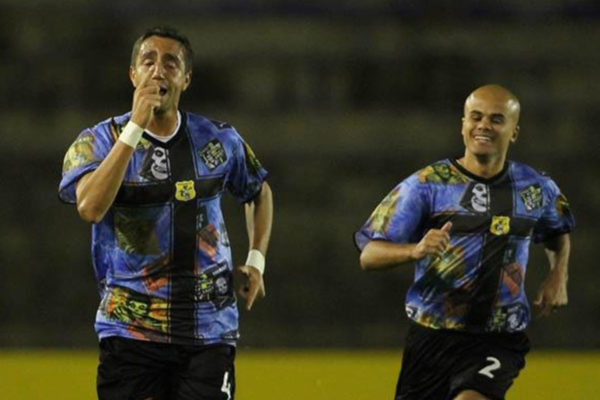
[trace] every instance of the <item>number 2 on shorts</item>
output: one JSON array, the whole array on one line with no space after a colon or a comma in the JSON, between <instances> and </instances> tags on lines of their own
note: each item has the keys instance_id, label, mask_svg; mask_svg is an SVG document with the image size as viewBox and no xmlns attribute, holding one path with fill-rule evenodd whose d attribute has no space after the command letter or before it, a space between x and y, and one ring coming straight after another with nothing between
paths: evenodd
<instances>
[{"instance_id":1,"label":"number 2 on shorts","mask_svg":"<svg viewBox=\"0 0 600 400\"><path fill-rule=\"evenodd\" d=\"M227 396L227 400L231 400L231 384L229 381L229 371L226 371L223 378L223 383L221 388L221 392L226 394Z\"/></svg>"},{"instance_id":2,"label":"number 2 on shorts","mask_svg":"<svg viewBox=\"0 0 600 400\"><path fill-rule=\"evenodd\" d=\"M501 363L500 362L497 358L493 357L487 357L486 360L487 361L491 362L491 364L479 370L478 373L486 376L492 379L495 378L491 371L495 371L501 367Z\"/></svg>"}]
</instances>

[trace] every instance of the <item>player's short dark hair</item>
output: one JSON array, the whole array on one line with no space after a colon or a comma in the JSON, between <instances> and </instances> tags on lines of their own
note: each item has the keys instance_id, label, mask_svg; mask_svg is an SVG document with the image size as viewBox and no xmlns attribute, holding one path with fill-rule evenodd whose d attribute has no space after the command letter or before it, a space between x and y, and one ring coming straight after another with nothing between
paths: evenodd
<instances>
[{"instance_id":1,"label":"player's short dark hair","mask_svg":"<svg viewBox=\"0 0 600 400\"><path fill-rule=\"evenodd\" d=\"M186 72L188 72L192 69L193 57L193 51L190 42L187 37L175 29L167 26L156 26L145 31L134 43L131 56L131 66L135 66L136 60L142 43L149 37L155 36L173 39L180 43L184 49L184 59Z\"/></svg>"}]
</instances>

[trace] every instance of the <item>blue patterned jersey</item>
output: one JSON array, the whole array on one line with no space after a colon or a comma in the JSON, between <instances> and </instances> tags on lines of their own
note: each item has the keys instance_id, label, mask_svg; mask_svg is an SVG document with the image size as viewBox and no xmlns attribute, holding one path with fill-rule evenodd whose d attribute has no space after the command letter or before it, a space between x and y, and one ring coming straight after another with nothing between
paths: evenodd
<instances>
[{"instance_id":1,"label":"blue patterned jersey","mask_svg":"<svg viewBox=\"0 0 600 400\"><path fill-rule=\"evenodd\" d=\"M397 243L417 243L430 228L440 229L448 220L453 223L449 247L441 257L427 256L416 263L414 281L406 295L406 311L409 317L421 325L438 329L451 329L478 332L510 332L524 330L530 319L530 309L524 289L524 284L530 241L543 242L557 235L570 232L574 225L567 200L550 178L521 163L509 161L497 176L486 179L471 174L453 159L447 159L430 165L407 178L393 189L374 211L369 219L355 235L355 242L361 251L370 240L380 240Z\"/></svg>"},{"instance_id":2,"label":"blue patterned jersey","mask_svg":"<svg viewBox=\"0 0 600 400\"><path fill-rule=\"evenodd\" d=\"M161 342L189 344L235 343L238 337L238 312L232 282L232 256L220 204L222 194L226 188L242 203L250 201L259 193L267 174L250 148L232 126L189 113L182 113L180 128L172 139L164 143L144 133L127 167L124 179L115 200L102 221L92 226L92 259L102 298L96 317L95 329L100 338L118 336ZM76 202L75 185L79 178L97 168L108 154L130 117L129 113L102 122L80 134L66 153L59 190L60 199L69 203Z\"/></svg>"}]
</instances>

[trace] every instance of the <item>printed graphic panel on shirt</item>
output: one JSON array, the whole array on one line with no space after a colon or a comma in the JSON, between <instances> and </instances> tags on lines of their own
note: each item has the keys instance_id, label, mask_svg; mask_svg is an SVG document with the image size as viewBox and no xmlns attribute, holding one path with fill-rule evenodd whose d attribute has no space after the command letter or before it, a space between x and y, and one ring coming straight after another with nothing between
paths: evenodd
<instances>
[{"instance_id":1,"label":"printed graphic panel on shirt","mask_svg":"<svg viewBox=\"0 0 600 400\"><path fill-rule=\"evenodd\" d=\"M487 327L487 331L505 331L512 332L521 330L525 328L529 319L529 315L526 305L519 303L518 303L496 308L493 312L491 317L488 322Z\"/></svg>"},{"instance_id":2,"label":"printed graphic panel on shirt","mask_svg":"<svg viewBox=\"0 0 600 400\"><path fill-rule=\"evenodd\" d=\"M158 146L151 146L146 153L142 165L140 175L144 178L151 181L162 181L168 179L170 175L170 165L168 149Z\"/></svg>"},{"instance_id":3,"label":"printed graphic panel on shirt","mask_svg":"<svg viewBox=\"0 0 600 400\"><path fill-rule=\"evenodd\" d=\"M245 142L243 142L246 159L247 168L253 173L256 174L262 167L260 161L259 161L251 147Z\"/></svg>"},{"instance_id":4,"label":"printed graphic panel on shirt","mask_svg":"<svg viewBox=\"0 0 600 400\"><path fill-rule=\"evenodd\" d=\"M557 198L556 201L556 209L559 216L569 215L570 213L570 206L568 200L564 194L560 193Z\"/></svg>"},{"instance_id":5,"label":"printed graphic panel on shirt","mask_svg":"<svg viewBox=\"0 0 600 400\"><path fill-rule=\"evenodd\" d=\"M208 169L212 171L217 167L222 164L227 160L227 156L223 147L220 141L216 139L213 139L203 148L198 152L201 158Z\"/></svg>"},{"instance_id":6,"label":"printed graphic panel on shirt","mask_svg":"<svg viewBox=\"0 0 600 400\"><path fill-rule=\"evenodd\" d=\"M468 178L459 171L452 165L444 162L439 162L426 167L419 174L419 179L421 183L432 183L455 184L460 184L469 182Z\"/></svg>"},{"instance_id":7,"label":"printed graphic panel on shirt","mask_svg":"<svg viewBox=\"0 0 600 400\"><path fill-rule=\"evenodd\" d=\"M526 210L530 212L541 207L543 198L542 197L542 190L540 184L535 184L527 187L519 192L520 197L524 205Z\"/></svg>"},{"instance_id":8,"label":"printed graphic panel on shirt","mask_svg":"<svg viewBox=\"0 0 600 400\"><path fill-rule=\"evenodd\" d=\"M200 302L211 302L218 310L233 303L236 299L233 295L233 283L231 271L226 263L220 263L214 267L204 270L196 279L194 300Z\"/></svg>"},{"instance_id":9,"label":"printed graphic panel on shirt","mask_svg":"<svg viewBox=\"0 0 600 400\"><path fill-rule=\"evenodd\" d=\"M374 211L370 217L369 228L372 232L383 233L386 231L395 210L397 203L400 198L400 188L398 187L390 192L382 201Z\"/></svg>"},{"instance_id":10,"label":"printed graphic panel on shirt","mask_svg":"<svg viewBox=\"0 0 600 400\"><path fill-rule=\"evenodd\" d=\"M473 212L482 213L488 212L490 208L490 191L488 185L478 182L471 182L467 187L461 199L460 204L462 207Z\"/></svg>"},{"instance_id":11,"label":"printed graphic panel on shirt","mask_svg":"<svg viewBox=\"0 0 600 400\"><path fill-rule=\"evenodd\" d=\"M90 163L95 161L94 152L94 147L95 137L90 133L88 134L84 134L78 137L66 153L63 163L63 173L69 172L73 169Z\"/></svg>"},{"instance_id":12,"label":"printed graphic panel on shirt","mask_svg":"<svg viewBox=\"0 0 600 400\"><path fill-rule=\"evenodd\" d=\"M119 248L127 253L147 255L156 254L160 253L158 237L156 230L157 221L156 216L152 214L151 210L137 210L130 208L125 208L115 207L114 212L114 226L116 241Z\"/></svg>"},{"instance_id":13,"label":"printed graphic panel on shirt","mask_svg":"<svg viewBox=\"0 0 600 400\"><path fill-rule=\"evenodd\" d=\"M168 332L168 319L167 312L169 308L169 304L165 300L129 290L129 289L118 287L111 287L105 296L100 308L100 311L109 319L129 324L130 326L129 330L133 330L137 332L136 336L145 330L156 331L164 333ZM139 331L134 328L140 328Z\"/></svg>"}]
</instances>

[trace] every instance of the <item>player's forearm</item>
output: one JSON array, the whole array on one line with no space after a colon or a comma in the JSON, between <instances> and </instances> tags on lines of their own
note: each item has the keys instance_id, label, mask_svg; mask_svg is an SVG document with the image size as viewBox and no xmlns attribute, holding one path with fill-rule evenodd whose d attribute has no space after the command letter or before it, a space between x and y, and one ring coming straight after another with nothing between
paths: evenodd
<instances>
[{"instance_id":1,"label":"player's forearm","mask_svg":"<svg viewBox=\"0 0 600 400\"><path fill-rule=\"evenodd\" d=\"M269 185L265 182L260 193L252 203L246 205L245 209L247 229L249 240L249 248L258 250L264 255L266 255L271 232L273 213L273 206L272 193Z\"/></svg>"},{"instance_id":2,"label":"player's forearm","mask_svg":"<svg viewBox=\"0 0 600 400\"><path fill-rule=\"evenodd\" d=\"M104 216L112 204L122 183L128 163L134 151L132 147L121 142L117 141L106 158L102 162L97 169L81 178L77 185L76 191L77 199L77 209L80 216L83 220L93 223L98 223Z\"/></svg>"},{"instance_id":3,"label":"player's forearm","mask_svg":"<svg viewBox=\"0 0 600 400\"><path fill-rule=\"evenodd\" d=\"M383 241L375 240L368 243L361 252L360 259L361 268L365 270L373 270L391 268L410 261L415 261L414 252L416 244L400 244Z\"/></svg>"},{"instance_id":4,"label":"player's forearm","mask_svg":"<svg viewBox=\"0 0 600 400\"><path fill-rule=\"evenodd\" d=\"M570 252L570 237L567 233L554 238L550 241L545 243L545 250L550 266L550 273L555 274L566 281L568 278L568 264Z\"/></svg>"}]
</instances>

